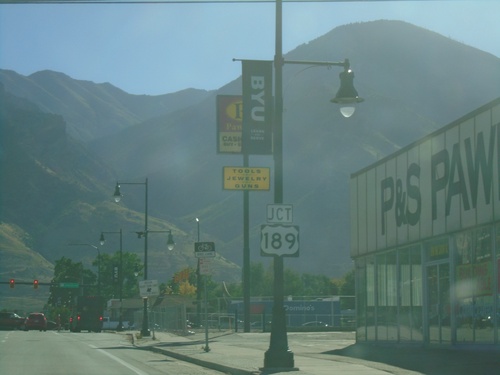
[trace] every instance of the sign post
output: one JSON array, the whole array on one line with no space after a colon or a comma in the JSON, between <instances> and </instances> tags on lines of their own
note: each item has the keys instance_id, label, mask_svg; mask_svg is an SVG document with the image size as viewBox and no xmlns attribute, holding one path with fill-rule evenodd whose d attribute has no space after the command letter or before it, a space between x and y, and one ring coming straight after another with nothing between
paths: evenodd
<instances>
[{"instance_id":1,"label":"sign post","mask_svg":"<svg viewBox=\"0 0 500 375\"><path fill-rule=\"evenodd\" d=\"M214 242L195 242L195 255L199 260L200 270L200 274L206 275L210 274L211 258L215 257L215 246ZM205 346L204 348L205 352L210 351L208 340L208 299L207 284L207 280L208 279L204 278L204 287L205 291L204 295L205 315Z\"/></svg>"},{"instance_id":2,"label":"sign post","mask_svg":"<svg viewBox=\"0 0 500 375\"><path fill-rule=\"evenodd\" d=\"M159 294L159 285L157 280L144 280L139 282L140 296L143 297L158 296Z\"/></svg>"}]
</instances>

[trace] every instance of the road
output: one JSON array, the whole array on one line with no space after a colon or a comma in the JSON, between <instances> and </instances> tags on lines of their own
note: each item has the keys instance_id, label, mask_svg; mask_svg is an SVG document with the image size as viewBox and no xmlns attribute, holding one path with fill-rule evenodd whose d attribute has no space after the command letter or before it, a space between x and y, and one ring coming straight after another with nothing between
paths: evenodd
<instances>
[{"instance_id":1,"label":"road","mask_svg":"<svg viewBox=\"0 0 500 375\"><path fill-rule=\"evenodd\" d=\"M0 331L0 374L19 375L82 375L96 374L105 375L157 375L161 374L182 375L191 375L195 373L202 375L220 375L221 373L148 351L134 348L125 335L110 333L71 333L67 331L49 331L45 332L33 331Z\"/></svg>"}]
</instances>

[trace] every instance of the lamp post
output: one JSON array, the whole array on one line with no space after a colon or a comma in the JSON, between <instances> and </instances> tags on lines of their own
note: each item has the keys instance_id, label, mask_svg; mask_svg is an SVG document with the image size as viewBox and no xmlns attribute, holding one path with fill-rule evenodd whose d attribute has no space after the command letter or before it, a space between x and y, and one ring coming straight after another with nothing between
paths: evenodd
<instances>
[{"instance_id":1,"label":"lamp post","mask_svg":"<svg viewBox=\"0 0 500 375\"><path fill-rule=\"evenodd\" d=\"M113 195L116 203L120 202L122 195L120 189L120 185L144 185L145 189L145 212L144 237L144 280L148 280L148 263L147 259L148 253L148 179L146 178L144 183L138 182L117 182L115 187L115 191ZM149 337L151 334L149 329L148 316L148 302L147 297L143 299L143 317L141 333L143 337Z\"/></svg>"},{"instance_id":2,"label":"lamp post","mask_svg":"<svg viewBox=\"0 0 500 375\"><path fill-rule=\"evenodd\" d=\"M147 237L148 233L170 233L168 234L167 245L167 249L170 251L174 250L175 244L171 230L167 230L163 231L163 230L158 231L152 230L148 230L150 231L144 231L134 232L136 233L138 238ZM145 301L144 312L144 316L147 317L147 297L143 297L144 301ZM156 338L154 334L154 328L153 331L153 335L152 339L156 341ZM143 321L143 332L144 330L144 319ZM149 328L147 331L149 332Z\"/></svg>"},{"instance_id":3,"label":"lamp post","mask_svg":"<svg viewBox=\"0 0 500 375\"><path fill-rule=\"evenodd\" d=\"M201 285L200 264L200 260L201 259L197 258L197 267L196 271L197 283L197 307L196 311L197 317L197 326L201 326ZM200 220L197 216L195 219L197 223L197 241L200 242Z\"/></svg>"},{"instance_id":4,"label":"lamp post","mask_svg":"<svg viewBox=\"0 0 500 375\"><path fill-rule=\"evenodd\" d=\"M325 63L290 61L284 61L282 50L282 0L276 0L276 26L275 45L276 49L274 62L275 74L275 104L273 138L273 151L275 168L274 191L274 204L283 204L283 74L282 67L286 63L317 65L344 66L344 72L340 74L341 86L332 102L341 104L342 107L350 107L341 113L347 118L354 113L354 104L363 101L358 95L353 85L354 76L349 65L349 59L341 63ZM294 353L289 349L288 344L286 326L286 314L284 306L284 264L282 256L274 256L273 262L274 276L274 284L271 334L269 349L265 352L264 363L264 368L294 368Z\"/></svg>"},{"instance_id":5,"label":"lamp post","mask_svg":"<svg viewBox=\"0 0 500 375\"><path fill-rule=\"evenodd\" d=\"M94 248L97 252L98 256L97 260L98 266L98 279L97 283L98 289L98 296L101 296L101 265L100 260L101 262L100 252L98 247L94 245L87 243L71 243L67 245L70 246L88 246Z\"/></svg>"},{"instance_id":6,"label":"lamp post","mask_svg":"<svg viewBox=\"0 0 500 375\"><path fill-rule=\"evenodd\" d=\"M120 239L119 252L119 268L118 273L119 295L119 320L117 328L117 331L122 331L123 329L122 299L123 279L123 261L122 238L122 228L118 231L111 231L101 232L100 239L100 243L102 247L105 242L104 234L119 234Z\"/></svg>"}]
</instances>

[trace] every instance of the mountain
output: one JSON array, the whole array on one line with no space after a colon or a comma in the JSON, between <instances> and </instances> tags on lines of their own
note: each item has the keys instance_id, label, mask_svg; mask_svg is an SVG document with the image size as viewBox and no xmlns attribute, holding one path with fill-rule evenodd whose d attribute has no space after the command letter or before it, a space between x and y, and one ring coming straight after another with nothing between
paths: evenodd
<instances>
[{"instance_id":1,"label":"mountain","mask_svg":"<svg viewBox=\"0 0 500 375\"><path fill-rule=\"evenodd\" d=\"M150 277L164 280L182 265L193 264L193 243L196 239L195 217L199 217L201 241L214 241L220 258L216 278L220 280L239 280L242 261L242 192L222 190L222 166L243 165L240 155L220 155L216 154L215 101L218 94L241 94L241 80L236 80L213 92L195 90L152 97L130 95L110 85L74 80L61 73L44 71L25 78L12 71L0 71L0 82L4 85L6 100L1 101L2 125L1 161L2 167L2 223L15 226L33 238L28 247L52 262L64 255L89 262L95 255L93 249L68 247L69 242L96 243L101 231L124 230L125 250L143 254L143 242L132 233L144 229L144 180L148 178L148 206L151 229L158 231L172 229L178 247L171 253L164 252L166 237L161 232L150 236ZM407 23L383 20L342 26L287 53L284 60L338 61L349 58L356 75L356 88L365 101L359 105L353 117L345 120L330 102L338 87L338 71L284 64L284 202L293 205L295 225L300 227L300 257L287 259L284 265L300 271L340 277L352 268L349 252L349 175L428 134L482 105L500 96L500 58ZM269 261L260 257L260 225L265 224L266 206L274 201L272 188L270 192L251 192L250 197L251 261ZM122 185L123 200L117 206L111 198L116 181L135 183L140 186ZM250 165L273 167L272 156L250 156ZM118 241L112 238L104 251L115 251Z\"/></svg>"},{"instance_id":2,"label":"mountain","mask_svg":"<svg viewBox=\"0 0 500 375\"><path fill-rule=\"evenodd\" d=\"M59 114L64 117L69 135L78 140L85 141L106 135L116 133L123 129L156 116L164 115L180 108L185 108L197 103L208 95L206 90L187 89L176 93L157 96L139 95L132 95L108 83L96 84L90 81L76 80L62 73L50 71L37 72L27 77L8 70L0 70L0 80L7 91L16 96L25 98L35 103L43 112Z\"/></svg>"},{"instance_id":3,"label":"mountain","mask_svg":"<svg viewBox=\"0 0 500 375\"><path fill-rule=\"evenodd\" d=\"M295 224L300 225L301 241L301 256L297 259L288 259L286 264L302 271L340 276L353 265L349 257L349 178L350 174L428 134L498 96L500 92L500 62L498 58L424 29L400 21L377 21L343 26L286 54L285 60L337 61L349 58L356 75L355 84L361 96L365 98L352 118L346 120L330 102L338 87L338 71L284 64L284 203L293 204ZM188 231L190 217L201 216L203 230L223 241L218 251L241 265L242 231L242 194L221 190L221 166L242 165L241 156L216 155L215 146L215 100L217 94L241 94L241 82L237 80L226 85L196 106L132 126L118 134L90 142L92 150L108 161L119 176L150 176L152 199L159 209L154 211L157 216L170 219L186 218L183 226ZM252 260L262 260L259 255L260 225L265 223L266 205L274 201L272 191L251 193ZM251 156L251 166L272 166L272 158Z\"/></svg>"}]
</instances>

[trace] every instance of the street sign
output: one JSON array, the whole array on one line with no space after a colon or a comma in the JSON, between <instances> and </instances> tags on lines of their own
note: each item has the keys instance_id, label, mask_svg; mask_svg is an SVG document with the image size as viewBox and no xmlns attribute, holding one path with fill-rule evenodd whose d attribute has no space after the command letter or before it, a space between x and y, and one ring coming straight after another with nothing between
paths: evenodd
<instances>
[{"instance_id":1,"label":"street sign","mask_svg":"<svg viewBox=\"0 0 500 375\"><path fill-rule=\"evenodd\" d=\"M79 283L74 283L62 282L64 283L59 283L59 287L62 288L79 288Z\"/></svg>"},{"instance_id":2,"label":"street sign","mask_svg":"<svg viewBox=\"0 0 500 375\"><path fill-rule=\"evenodd\" d=\"M270 167L245 167L225 166L223 169L223 190L242 190L255 191L270 190Z\"/></svg>"},{"instance_id":3,"label":"street sign","mask_svg":"<svg viewBox=\"0 0 500 375\"><path fill-rule=\"evenodd\" d=\"M293 206L290 204L267 204L267 223L274 223L291 224L293 221Z\"/></svg>"},{"instance_id":4,"label":"street sign","mask_svg":"<svg viewBox=\"0 0 500 375\"><path fill-rule=\"evenodd\" d=\"M156 280L144 280L139 282L140 296L143 297L158 296L159 294L159 288L158 281Z\"/></svg>"},{"instance_id":5,"label":"street sign","mask_svg":"<svg viewBox=\"0 0 500 375\"><path fill-rule=\"evenodd\" d=\"M261 256L282 256L299 257L299 227L292 225L261 225Z\"/></svg>"},{"instance_id":6,"label":"street sign","mask_svg":"<svg viewBox=\"0 0 500 375\"><path fill-rule=\"evenodd\" d=\"M194 246L195 252L195 256L198 258L208 258L215 257L215 246L214 242L195 242Z\"/></svg>"},{"instance_id":7,"label":"street sign","mask_svg":"<svg viewBox=\"0 0 500 375\"><path fill-rule=\"evenodd\" d=\"M200 272L201 275L210 275L212 270L212 259L210 258L199 258Z\"/></svg>"}]
</instances>

